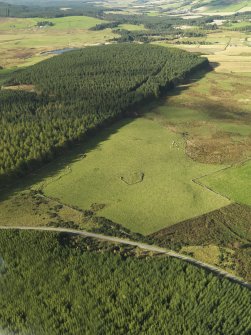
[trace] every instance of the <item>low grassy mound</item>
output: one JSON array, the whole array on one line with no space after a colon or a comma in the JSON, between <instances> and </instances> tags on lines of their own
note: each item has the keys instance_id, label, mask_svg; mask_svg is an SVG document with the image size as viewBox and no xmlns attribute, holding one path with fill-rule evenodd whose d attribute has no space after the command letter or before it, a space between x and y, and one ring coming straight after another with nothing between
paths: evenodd
<instances>
[{"instance_id":1,"label":"low grassy mound","mask_svg":"<svg viewBox=\"0 0 251 335\"><path fill-rule=\"evenodd\" d=\"M15 173L21 174L53 158L56 152L70 143L80 139L88 132L113 120L127 111L131 107L142 102L147 99L156 98L165 90L172 88L174 84L199 67L207 67L207 60L180 50L170 49L148 45L121 44L116 45L93 47L66 53L60 56L52 58L16 73L7 81L6 86L15 86L15 90L0 90L1 110L1 122L0 135L1 139L0 162L0 175ZM18 85L34 85L36 92L25 92L16 90Z\"/></svg>"},{"instance_id":2,"label":"low grassy mound","mask_svg":"<svg viewBox=\"0 0 251 335\"><path fill-rule=\"evenodd\" d=\"M0 324L1 332L9 332L17 334L24 334L28 333L58 335L67 334L163 334L163 328L167 334L202 334L247 335L251 332L250 313L250 305L251 294L249 290L232 283L228 280L219 278L202 270L180 261L165 257L152 256L142 251L88 239L70 237L63 234L30 232L2 231L0 235Z\"/></svg>"}]
</instances>

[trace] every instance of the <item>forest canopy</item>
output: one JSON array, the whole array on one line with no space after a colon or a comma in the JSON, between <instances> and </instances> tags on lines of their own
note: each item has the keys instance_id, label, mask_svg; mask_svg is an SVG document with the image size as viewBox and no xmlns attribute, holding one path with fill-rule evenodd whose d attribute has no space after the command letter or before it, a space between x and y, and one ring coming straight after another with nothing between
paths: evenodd
<instances>
[{"instance_id":1,"label":"forest canopy","mask_svg":"<svg viewBox=\"0 0 251 335\"><path fill-rule=\"evenodd\" d=\"M0 329L17 334L45 334L56 335L69 334L80 335L84 334L111 335L164 334L249 335L251 330L251 292L247 289L211 274L182 261L166 257L145 255L121 246L84 238L76 239L68 235L48 232L10 231L0 231Z\"/></svg>"},{"instance_id":2,"label":"forest canopy","mask_svg":"<svg viewBox=\"0 0 251 335\"><path fill-rule=\"evenodd\" d=\"M88 132L127 113L130 107L141 104L144 100L159 97L161 93L171 88L190 73L199 68L208 66L207 59L173 48L166 48L150 45L121 44L105 46L91 47L76 51L69 52L42 62L14 74L6 83L7 87L0 91L0 112L1 122L0 135L1 139L0 162L0 175L16 173L20 175L28 170L32 170L42 163L51 160L59 148L63 148L73 141L80 140ZM34 87L33 91L18 90L14 88L28 87ZM12 85L12 89L7 88Z\"/></svg>"}]
</instances>

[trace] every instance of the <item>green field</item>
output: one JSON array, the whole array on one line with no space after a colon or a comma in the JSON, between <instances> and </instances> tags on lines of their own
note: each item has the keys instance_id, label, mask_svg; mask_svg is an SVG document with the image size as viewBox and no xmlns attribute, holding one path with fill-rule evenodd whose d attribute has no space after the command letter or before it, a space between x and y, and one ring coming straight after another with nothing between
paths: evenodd
<instances>
[{"instance_id":1,"label":"green field","mask_svg":"<svg viewBox=\"0 0 251 335\"><path fill-rule=\"evenodd\" d=\"M58 199L62 202L77 206L83 209L89 209L93 203L105 204L105 208L99 211L99 215L104 216L133 230L147 235L157 230L185 219L190 218L229 204L227 200L195 184L192 179L218 170L219 166L199 164L186 157L184 150L184 141L181 136L172 132L167 128L153 121L143 118L139 118L126 124L125 122L118 124L90 142L88 151L83 147L83 155L86 151L86 157L71 163L50 178L44 178L43 182L32 188L41 188L46 196ZM47 171L52 175L55 162L51 166L51 172ZM99 144L92 146L92 142Z\"/></svg>"},{"instance_id":2,"label":"green field","mask_svg":"<svg viewBox=\"0 0 251 335\"><path fill-rule=\"evenodd\" d=\"M15 32L19 30L34 30L32 31L40 30L44 30L48 31L53 30L77 29L88 29L100 23L104 23L108 21L106 21L90 17L84 16L67 16L69 17L55 18L47 18L49 19L41 18L0 18L0 31L11 31ZM53 23L53 26L39 27L37 25L38 22L42 22L44 21L48 21Z\"/></svg>"},{"instance_id":3,"label":"green field","mask_svg":"<svg viewBox=\"0 0 251 335\"><path fill-rule=\"evenodd\" d=\"M199 180L206 186L223 195L238 203L245 204L251 206L251 162L247 160L247 162L233 166L229 168L208 176Z\"/></svg>"}]
</instances>

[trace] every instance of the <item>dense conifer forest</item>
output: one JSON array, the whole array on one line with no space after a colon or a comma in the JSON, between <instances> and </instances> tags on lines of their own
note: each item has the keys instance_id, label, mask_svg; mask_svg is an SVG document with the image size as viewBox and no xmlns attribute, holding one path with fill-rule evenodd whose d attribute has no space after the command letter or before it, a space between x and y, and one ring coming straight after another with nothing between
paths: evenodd
<instances>
[{"instance_id":1,"label":"dense conifer forest","mask_svg":"<svg viewBox=\"0 0 251 335\"><path fill-rule=\"evenodd\" d=\"M76 335L89 334L161 334L246 335L251 333L251 291L225 279L221 279L186 263L165 257L152 256L133 249L89 239L70 237L64 234L36 232L1 231L0 239L0 330L18 334L48 334L53 335L72 334Z\"/></svg>"},{"instance_id":2,"label":"dense conifer forest","mask_svg":"<svg viewBox=\"0 0 251 335\"><path fill-rule=\"evenodd\" d=\"M208 60L181 50L148 45L119 44L115 45L92 47L77 51L66 53L35 65L14 74L7 82L6 86L17 86L11 89L3 88L0 92L1 122L0 135L1 139L0 162L0 175L22 174L28 170L32 170L42 163L51 160L59 148L63 148L73 141L82 139L85 134L128 112L132 106L139 105L145 100L159 97L161 93L171 88L193 71L199 68L208 66Z\"/></svg>"}]
</instances>

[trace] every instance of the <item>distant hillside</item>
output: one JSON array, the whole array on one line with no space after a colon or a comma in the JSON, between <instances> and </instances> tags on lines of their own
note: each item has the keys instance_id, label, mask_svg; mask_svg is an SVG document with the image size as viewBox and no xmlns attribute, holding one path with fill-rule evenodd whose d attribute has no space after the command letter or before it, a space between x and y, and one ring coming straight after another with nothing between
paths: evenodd
<instances>
[{"instance_id":1,"label":"distant hillside","mask_svg":"<svg viewBox=\"0 0 251 335\"><path fill-rule=\"evenodd\" d=\"M161 3L157 0L147 0L140 2L139 0L140 6L142 11L147 10L155 12L165 13L182 14L194 12L203 13L216 12L220 13L244 11L251 11L251 0L168 0ZM108 0L103 3L111 3L112 0Z\"/></svg>"},{"instance_id":2,"label":"distant hillside","mask_svg":"<svg viewBox=\"0 0 251 335\"><path fill-rule=\"evenodd\" d=\"M101 16L103 12L103 8L86 3L83 1L79 3L75 1L74 2L68 1L62 1L58 2L52 1L51 2L45 1L39 1L35 2L35 4L30 1L22 1L2 0L0 3L0 17L19 17L23 18L32 17L52 17L75 16L84 15L86 16L97 17ZM67 6L67 10L63 9Z\"/></svg>"},{"instance_id":3,"label":"distant hillside","mask_svg":"<svg viewBox=\"0 0 251 335\"><path fill-rule=\"evenodd\" d=\"M217 13L224 12L222 13L228 12L247 11L251 10L251 0L193 0L195 1L187 0L176 0L174 1L168 0L166 5L162 7L165 12L181 13L192 12L204 13L211 12L219 12ZM158 1L154 2L152 1L145 2L148 4L153 3L158 7Z\"/></svg>"},{"instance_id":4,"label":"distant hillside","mask_svg":"<svg viewBox=\"0 0 251 335\"><path fill-rule=\"evenodd\" d=\"M196 10L204 12L232 12L243 11L251 9L251 1L249 0L197 0L192 6L192 10Z\"/></svg>"}]
</instances>

